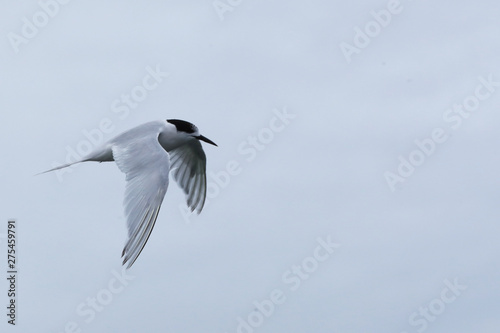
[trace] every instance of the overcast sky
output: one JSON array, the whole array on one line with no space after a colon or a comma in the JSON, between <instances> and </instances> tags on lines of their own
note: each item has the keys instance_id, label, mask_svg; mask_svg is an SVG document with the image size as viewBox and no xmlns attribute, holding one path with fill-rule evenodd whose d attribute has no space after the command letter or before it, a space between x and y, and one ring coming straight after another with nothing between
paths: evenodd
<instances>
[{"instance_id":1,"label":"overcast sky","mask_svg":"<svg viewBox=\"0 0 500 333\"><path fill-rule=\"evenodd\" d=\"M145 3L117 1L68 1L12 2L0 1L0 92L1 123L0 234L6 234L7 219L17 219L18 262L16 327L7 323L7 281L0 283L1 332L197 332L218 333L313 332L317 333L414 332L496 333L500 330L499 200L500 25L496 1L279 1L150 1ZM127 129L152 120L181 118L193 123L220 147L205 145L209 185L208 202L200 216L186 214L185 197L175 182L171 182L154 230L142 254L130 270L122 272L120 255L127 236L122 204L126 178L113 163L85 163L60 173L34 174L66 162ZM0 237L0 267L7 276L6 241Z\"/></svg>"}]
</instances>

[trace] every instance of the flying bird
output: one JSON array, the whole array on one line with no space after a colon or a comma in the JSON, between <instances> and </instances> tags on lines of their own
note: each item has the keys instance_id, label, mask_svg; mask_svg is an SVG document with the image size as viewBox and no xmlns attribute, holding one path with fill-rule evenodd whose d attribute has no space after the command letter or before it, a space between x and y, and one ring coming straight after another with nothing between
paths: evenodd
<instances>
[{"instance_id":1,"label":"flying bird","mask_svg":"<svg viewBox=\"0 0 500 333\"><path fill-rule=\"evenodd\" d=\"M124 201L124 206L128 230L128 238L122 253L123 265L128 264L127 268L131 267L137 259L146 244L155 224L161 205L169 184L169 174L171 170L176 181L186 194L187 204L191 210L200 213L204 205L206 194L206 156L202 148L201 141L217 146L214 142L200 134L198 128L192 123L177 119L169 119L145 123L129 130L111 139L78 161L60 166L41 173L44 173L64 168L77 163L92 161L102 162L115 161L118 167L126 176L126 187Z\"/></svg>"}]
</instances>

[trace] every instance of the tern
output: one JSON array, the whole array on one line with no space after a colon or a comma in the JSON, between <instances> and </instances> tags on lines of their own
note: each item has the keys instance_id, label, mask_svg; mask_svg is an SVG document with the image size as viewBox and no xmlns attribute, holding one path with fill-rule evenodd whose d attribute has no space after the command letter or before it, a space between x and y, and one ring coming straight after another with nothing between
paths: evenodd
<instances>
[{"instance_id":1,"label":"tern","mask_svg":"<svg viewBox=\"0 0 500 333\"><path fill-rule=\"evenodd\" d=\"M217 146L214 142L200 134L198 128L192 123L177 119L170 119L145 123L116 136L76 162L65 164L41 173L57 170L79 163L90 161L102 162L115 161L118 167L126 176L126 187L124 201L124 207L128 230L128 239L122 252L123 264L130 268L137 259L146 244L155 224L163 200L169 184L169 174L172 170L173 177L185 193L188 207L199 214L204 206L206 195L206 156L202 148L201 141Z\"/></svg>"}]
</instances>

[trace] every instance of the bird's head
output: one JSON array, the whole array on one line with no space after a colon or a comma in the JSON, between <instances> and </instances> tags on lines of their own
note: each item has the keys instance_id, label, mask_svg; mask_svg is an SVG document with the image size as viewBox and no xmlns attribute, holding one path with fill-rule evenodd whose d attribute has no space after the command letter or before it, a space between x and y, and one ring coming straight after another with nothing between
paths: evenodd
<instances>
[{"instance_id":1,"label":"bird's head","mask_svg":"<svg viewBox=\"0 0 500 333\"><path fill-rule=\"evenodd\" d=\"M215 146L218 146L214 142L200 134L198 128L193 124L189 122L183 120L175 119L167 119L167 121L176 127L178 133L189 137L193 137L195 139L206 142Z\"/></svg>"}]
</instances>

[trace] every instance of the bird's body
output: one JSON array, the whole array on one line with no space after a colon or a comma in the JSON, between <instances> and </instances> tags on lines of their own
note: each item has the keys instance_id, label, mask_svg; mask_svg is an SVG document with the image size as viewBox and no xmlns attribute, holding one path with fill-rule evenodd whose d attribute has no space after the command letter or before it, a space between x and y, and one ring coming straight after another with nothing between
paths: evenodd
<instances>
[{"instance_id":1,"label":"bird's body","mask_svg":"<svg viewBox=\"0 0 500 333\"><path fill-rule=\"evenodd\" d=\"M129 130L113 138L84 157L79 161L52 169L47 172L67 167L73 164L89 161L105 162L110 161L115 161L120 170L126 174L126 187L124 204L129 236L123 251L123 264L128 263L128 268L132 266L145 245L153 228L169 183L169 173L172 169L174 178L187 195L187 203L191 210L201 212L205 201L206 191L206 157L199 140L215 145L212 141L199 134L197 127L188 122L175 119L170 119L166 121L154 121L143 124Z\"/></svg>"}]
</instances>

